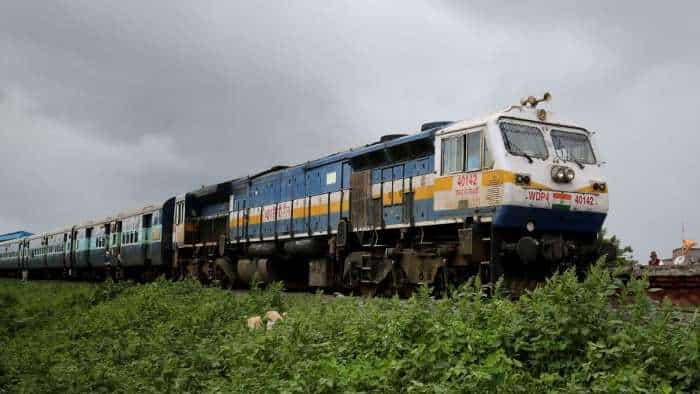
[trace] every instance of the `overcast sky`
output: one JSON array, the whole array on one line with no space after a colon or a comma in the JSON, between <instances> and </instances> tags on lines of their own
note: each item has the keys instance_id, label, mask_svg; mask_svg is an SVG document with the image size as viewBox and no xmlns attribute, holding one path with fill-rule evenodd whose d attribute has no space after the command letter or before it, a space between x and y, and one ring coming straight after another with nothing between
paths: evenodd
<instances>
[{"instance_id":1,"label":"overcast sky","mask_svg":"<svg viewBox=\"0 0 700 394\"><path fill-rule=\"evenodd\" d=\"M685 220L688 238L700 239L698 155L700 151L700 63L698 9L684 2L647 5L643 2L522 2L302 1L109 1L81 0L59 1L5 0L0 3L0 233L23 229L37 233L155 201L208 184L255 172L275 164L296 163L376 140L381 134L415 130L424 121L465 119L498 110L525 96L551 91L554 99L547 107L597 133L609 175L611 206L606 227L635 249L635 257L645 259L652 248L667 256L681 241L681 222Z\"/></svg>"}]
</instances>

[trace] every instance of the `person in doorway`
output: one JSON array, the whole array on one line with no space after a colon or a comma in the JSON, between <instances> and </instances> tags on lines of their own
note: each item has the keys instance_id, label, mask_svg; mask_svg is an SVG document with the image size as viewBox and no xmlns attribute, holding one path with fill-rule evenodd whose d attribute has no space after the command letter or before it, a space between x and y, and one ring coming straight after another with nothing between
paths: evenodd
<instances>
[{"instance_id":1,"label":"person in doorway","mask_svg":"<svg viewBox=\"0 0 700 394\"><path fill-rule=\"evenodd\" d=\"M114 280L112 266L112 260L113 260L111 252L108 248L105 252L105 279L109 278L110 279Z\"/></svg>"},{"instance_id":2,"label":"person in doorway","mask_svg":"<svg viewBox=\"0 0 700 394\"><path fill-rule=\"evenodd\" d=\"M116 260L116 270L115 281L117 282L123 279L123 275L122 262L121 253L118 253L115 260Z\"/></svg>"},{"instance_id":3,"label":"person in doorway","mask_svg":"<svg viewBox=\"0 0 700 394\"><path fill-rule=\"evenodd\" d=\"M650 259L648 263L649 266L658 266L662 265L662 264L661 260L658 257L656 251L651 251L650 255Z\"/></svg>"}]
</instances>

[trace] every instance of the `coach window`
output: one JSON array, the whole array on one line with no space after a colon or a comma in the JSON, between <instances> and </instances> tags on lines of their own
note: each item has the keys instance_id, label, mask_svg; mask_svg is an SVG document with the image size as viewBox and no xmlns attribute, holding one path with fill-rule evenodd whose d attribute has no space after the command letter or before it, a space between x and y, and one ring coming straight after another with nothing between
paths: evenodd
<instances>
[{"instance_id":1,"label":"coach window","mask_svg":"<svg viewBox=\"0 0 700 394\"><path fill-rule=\"evenodd\" d=\"M465 147L464 140L464 135L461 135L453 137L442 139L442 173L445 174L460 172L464 170L464 151Z\"/></svg>"},{"instance_id":2,"label":"coach window","mask_svg":"<svg viewBox=\"0 0 700 394\"><path fill-rule=\"evenodd\" d=\"M492 169L494 165L494 161L488 146L485 136L484 135L483 142L483 168L486 169Z\"/></svg>"},{"instance_id":3,"label":"coach window","mask_svg":"<svg viewBox=\"0 0 700 394\"><path fill-rule=\"evenodd\" d=\"M467 146L466 151L467 149L466 171L473 171L481 169L481 131L480 131L467 134L466 142Z\"/></svg>"}]
</instances>

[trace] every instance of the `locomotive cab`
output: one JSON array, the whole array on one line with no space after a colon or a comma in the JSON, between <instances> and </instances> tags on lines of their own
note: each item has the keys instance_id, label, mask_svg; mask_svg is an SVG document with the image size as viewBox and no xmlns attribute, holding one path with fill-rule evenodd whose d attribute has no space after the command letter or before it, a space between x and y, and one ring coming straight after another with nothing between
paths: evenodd
<instances>
[{"instance_id":1,"label":"locomotive cab","mask_svg":"<svg viewBox=\"0 0 700 394\"><path fill-rule=\"evenodd\" d=\"M472 255L472 259L486 261L491 272L488 276L493 280L508 269L530 274L550 273L552 269L574 265L583 269L595 259L594 242L606 216L608 205L607 185L601 171L602 164L594 147L593 134L585 129L559 119L547 111L537 108L538 101L525 101L522 106L514 106L478 121L458 122L436 133L436 184L447 184L451 186L435 193L435 209L451 216L465 215L465 223L482 224L470 226L477 234L470 234L473 239L487 242L480 256Z\"/></svg>"}]
</instances>

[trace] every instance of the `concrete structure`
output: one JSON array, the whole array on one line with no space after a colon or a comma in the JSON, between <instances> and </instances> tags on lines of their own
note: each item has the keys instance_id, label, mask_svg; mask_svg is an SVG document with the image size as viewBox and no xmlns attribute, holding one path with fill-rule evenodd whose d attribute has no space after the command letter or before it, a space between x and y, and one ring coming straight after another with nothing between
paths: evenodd
<instances>
[{"instance_id":1,"label":"concrete structure","mask_svg":"<svg viewBox=\"0 0 700 394\"><path fill-rule=\"evenodd\" d=\"M688 251L688 253L686 259L687 264L688 263L696 263L700 262L700 248L693 248ZM673 250L672 259L672 261L682 254L682 248L678 248Z\"/></svg>"}]
</instances>

